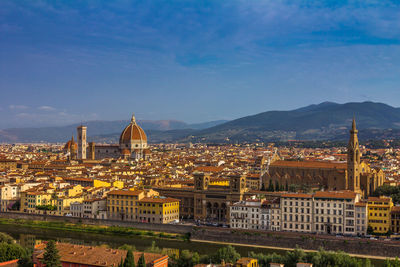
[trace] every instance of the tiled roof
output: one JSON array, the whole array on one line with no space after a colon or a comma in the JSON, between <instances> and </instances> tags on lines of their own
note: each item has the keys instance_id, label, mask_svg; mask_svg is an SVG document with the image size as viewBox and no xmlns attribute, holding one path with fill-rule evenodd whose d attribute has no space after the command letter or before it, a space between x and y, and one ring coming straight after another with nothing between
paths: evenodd
<instances>
[{"instance_id":1,"label":"tiled roof","mask_svg":"<svg viewBox=\"0 0 400 267\"><path fill-rule=\"evenodd\" d=\"M141 199L139 202L162 203L179 202L179 199L171 198L153 197L155 198L148 197L144 197L146 198Z\"/></svg>"},{"instance_id":2,"label":"tiled roof","mask_svg":"<svg viewBox=\"0 0 400 267\"><path fill-rule=\"evenodd\" d=\"M320 161L288 161L280 160L274 162L269 166L274 167L283 167L304 168L313 168L332 169L347 169L347 164L345 163L322 162Z\"/></svg>"},{"instance_id":3,"label":"tiled roof","mask_svg":"<svg viewBox=\"0 0 400 267\"><path fill-rule=\"evenodd\" d=\"M281 197L296 198L312 198L312 194L298 193L284 193L286 194L282 194Z\"/></svg>"},{"instance_id":4,"label":"tiled roof","mask_svg":"<svg viewBox=\"0 0 400 267\"><path fill-rule=\"evenodd\" d=\"M314 198L328 198L347 199L353 199L355 198L357 194L355 192L349 191L319 191L314 193Z\"/></svg>"},{"instance_id":5,"label":"tiled roof","mask_svg":"<svg viewBox=\"0 0 400 267\"><path fill-rule=\"evenodd\" d=\"M136 196L140 194L145 191L139 190L132 191L130 190L116 190L109 192L108 195L123 195Z\"/></svg>"},{"instance_id":6,"label":"tiled roof","mask_svg":"<svg viewBox=\"0 0 400 267\"><path fill-rule=\"evenodd\" d=\"M65 243L57 243L56 246L59 252L60 257L62 262L74 263L77 264L93 266L118 266L122 259L126 258L126 251L101 247L94 247L90 246L76 245ZM160 254L148 253L144 253L146 263L150 263L166 257ZM39 253L37 257L39 260L43 258L44 250L46 245L47 244L43 243L36 246L34 250ZM133 252L135 261L136 263L142 254L141 252Z\"/></svg>"}]
</instances>

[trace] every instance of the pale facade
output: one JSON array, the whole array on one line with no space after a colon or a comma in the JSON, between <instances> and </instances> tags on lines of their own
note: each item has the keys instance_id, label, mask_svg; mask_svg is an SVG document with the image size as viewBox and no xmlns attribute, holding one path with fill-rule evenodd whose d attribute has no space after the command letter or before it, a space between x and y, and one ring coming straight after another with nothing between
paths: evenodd
<instances>
[{"instance_id":1,"label":"pale facade","mask_svg":"<svg viewBox=\"0 0 400 267\"><path fill-rule=\"evenodd\" d=\"M262 229L261 226L263 223L266 224L265 217L261 221L262 213L262 201L258 199L248 199L248 200L237 202L230 206L230 227L233 228L248 229L257 230Z\"/></svg>"},{"instance_id":2,"label":"pale facade","mask_svg":"<svg viewBox=\"0 0 400 267\"><path fill-rule=\"evenodd\" d=\"M313 226L312 213L313 203L312 194L291 193L281 195L281 220L282 218L281 226L281 230L284 231L309 232L313 232Z\"/></svg>"}]
</instances>

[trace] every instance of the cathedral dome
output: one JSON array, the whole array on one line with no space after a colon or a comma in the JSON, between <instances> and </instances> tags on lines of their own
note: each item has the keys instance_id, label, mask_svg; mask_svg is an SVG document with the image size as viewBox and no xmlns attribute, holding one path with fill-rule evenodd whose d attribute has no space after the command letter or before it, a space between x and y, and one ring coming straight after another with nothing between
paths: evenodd
<instances>
[{"instance_id":1,"label":"cathedral dome","mask_svg":"<svg viewBox=\"0 0 400 267\"><path fill-rule=\"evenodd\" d=\"M139 126L137 124L134 116L133 115L130 124L125 128L121 134L120 139L120 144L141 143L147 143L147 137L143 129Z\"/></svg>"},{"instance_id":2,"label":"cathedral dome","mask_svg":"<svg viewBox=\"0 0 400 267\"><path fill-rule=\"evenodd\" d=\"M65 143L64 150L68 150L68 152L71 148L72 147L76 150L78 149L78 145L77 144L74 140L73 135L71 139L72 140L69 140L66 144Z\"/></svg>"}]
</instances>

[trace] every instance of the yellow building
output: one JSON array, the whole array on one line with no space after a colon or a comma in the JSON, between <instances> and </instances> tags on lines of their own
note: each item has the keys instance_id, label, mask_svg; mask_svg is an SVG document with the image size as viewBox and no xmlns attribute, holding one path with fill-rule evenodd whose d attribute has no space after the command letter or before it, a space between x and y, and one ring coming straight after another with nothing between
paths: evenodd
<instances>
[{"instance_id":1,"label":"yellow building","mask_svg":"<svg viewBox=\"0 0 400 267\"><path fill-rule=\"evenodd\" d=\"M59 198L55 201L56 205L56 211L55 215L64 216L70 213L70 207L71 203L78 202L82 203L83 199L82 195L75 195L77 196L67 197L63 197Z\"/></svg>"},{"instance_id":2,"label":"yellow building","mask_svg":"<svg viewBox=\"0 0 400 267\"><path fill-rule=\"evenodd\" d=\"M124 182L122 181L116 181L110 182L102 180L96 179L94 179L93 182L93 186L97 188L100 187L110 187L112 186L121 189L124 187Z\"/></svg>"},{"instance_id":3,"label":"yellow building","mask_svg":"<svg viewBox=\"0 0 400 267\"><path fill-rule=\"evenodd\" d=\"M21 192L21 205L20 209L22 212L33 213L41 213L37 211L37 206L41 207L47 205L51 205L51 200L52 196L50 193L44 192L36 192L24 191L26 192Z\"/></svg>"},{"instance_id":4,"label":"yellow building","mask_svg":"<svg viewBox=\"0 0 400 267\"><path fill-rule=\"evenodd\" d=\"M138 221L142 222L151 223L160 223L165 224L163 223L179 222L179 200L174 198L156 197L147 197L142 199L138 201Z\"/></svg>"},{"instance_id":5,"label":"yellow building","mask_svg":"<svg viewBox=\"0 0 400 267\"><path fill-rule=\"evenodd\" d=\"M393 206L392 198L388 197L368 197L368 226L372 228L375 233L385 233L390 230L391 220L391 210Z\"/></svg>"},{"instance_id":6,"label":"yellow building","mask_svg":"<svg viewBox=\"0 0 400 267\"><path fill-rule=\"evenodd\" d=\"M70 186L65 188L64 193L65 191L65 196L72 197L82 194L83 190L83 187L80 185L72 185Z\"/></svg>"},{"instance_id":7,"label":"yellow building","mask_svg":"<svg viewBox=\"0 0 400 267\"><path fill-rule=\"evenodd\" d=\"M244 258L239 259L234 266L237 267L259 267L257 259L252 258L248 258L244 257Z\"/></svg>"},{"instance_id":8,"label":"yellow building","mask_svg":"<svg viewBox=\"0 0 400 267\"><path fill-rule=\"evenodd\" d=\"M114 181L112 184L113 186L117 188L122 189L124 188L124 182L122 181Z\"/></svg>"},{"instance_id":9,"label":"yellow building","mask_svg":"<svg viewBox=\"0 0 400 267\"><path fill-rule=\"evenodd\" d=\"M137 214L138 209L137 208L138 203L137 202L145 197L150 197L158 195L158 192L151 190L147 191L141 190L134 190L136 191L128 190L115 190L107 193L107 218L112 219L135 221L139 220L138 219Z\"/></svg>"},{"instance_id":10,"label":"yellow building","mask_svg":"<svg viewBox=\"0 0 400 267\"><path fill-rule=\"evenodd\" d=\"M111 186L111 182L110 184L109 182L97 179L94 179L93 182L93 186L97 188L98 187L109 187Z\"/></svg>"}]
</instances>

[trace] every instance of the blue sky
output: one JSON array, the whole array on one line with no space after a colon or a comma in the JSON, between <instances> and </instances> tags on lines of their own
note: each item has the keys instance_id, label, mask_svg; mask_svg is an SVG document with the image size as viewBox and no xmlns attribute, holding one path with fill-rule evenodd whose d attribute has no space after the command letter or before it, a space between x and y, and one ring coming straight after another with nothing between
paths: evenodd
<instances>
[{"instance_id":1,"label":"blue sky","mask_svg":"<svg viewBox=\"0 0 400 267\"><path fill-rule=\"evenodd\" d=\"M397 1L291 1L223 0L107 1L15 1L1 0L0 6L0 129L8 127L60 125L89 120L129 119L133 111L139 119L175 119L190 122L198 122L222 119L232 119L269 110L286 110L326 101L343 103L354 101L377 101L400 107L400 6Z\"/></svg>"}]
</instances>

